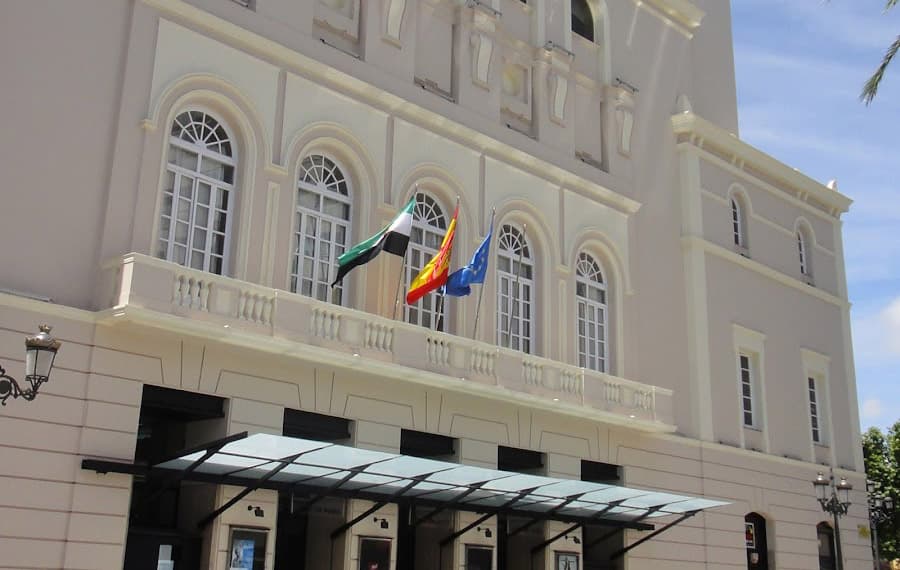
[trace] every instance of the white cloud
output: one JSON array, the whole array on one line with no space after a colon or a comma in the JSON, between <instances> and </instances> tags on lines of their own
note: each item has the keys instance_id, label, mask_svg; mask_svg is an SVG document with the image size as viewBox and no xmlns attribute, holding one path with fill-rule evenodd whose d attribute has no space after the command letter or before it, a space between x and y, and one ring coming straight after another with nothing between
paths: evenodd
<instances>
[{"instance_id":1,"label":"white cloud","mask_svg":"<svg viewBox=\"0 0 900 570\"><path fill-rule=\"evenodd\" d=\"M864 401L861 408L863 419L871 421L880 418L882 414L882 405L880 400L873 398L871 398Z\"/></svg>"}]
</instances>

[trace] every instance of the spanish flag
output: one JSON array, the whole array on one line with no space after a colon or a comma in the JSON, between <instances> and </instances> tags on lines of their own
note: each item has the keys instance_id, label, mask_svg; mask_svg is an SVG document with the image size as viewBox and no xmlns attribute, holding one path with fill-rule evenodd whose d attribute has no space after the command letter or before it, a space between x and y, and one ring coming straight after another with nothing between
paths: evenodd
<instances>
[{"instance_id":1,"label":"spanish flag","mask_svg":"<svg viewBox=\"0 0 900 570\"><path fill-rule=\"evenodd\" d=\"M458 202L454 214L439 250L435 255L424 267L412 282L406 295L407 304L413 304L428 293L440 287L446 283L449 273L449 266L459 210Z\"/></svg>"}]
</instances>

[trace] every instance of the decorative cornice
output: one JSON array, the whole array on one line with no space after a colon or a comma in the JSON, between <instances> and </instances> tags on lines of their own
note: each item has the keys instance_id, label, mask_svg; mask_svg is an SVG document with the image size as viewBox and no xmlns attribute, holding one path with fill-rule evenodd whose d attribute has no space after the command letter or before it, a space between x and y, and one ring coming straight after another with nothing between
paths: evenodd
<instances>
[{"instance_id":1,"label":"decorative cornice","mask_svg":"<svg viewBox=\"0 0 900 570\"><path fill-rule=\"evenodd\" d=\"M657 12L668 20L683 27L687 31L691 33L695 31L700 25L706 13L689 0L632 0L639 6L647 6L653 8Z\"/></svg>"},{"instance_id":2,"label":"decorative cornice","mask_svg":"<svg viewBox=\"0 0 900 570\"><path fill-rule=\"evenodd\" d=\"M838 307L845 308L851 307L849 301L805 283L799 280L752 259L746 257L698 236L686 235L681 238L683 247L690 248L697 248L707 253L726 260L787 286Z\"/></svg>"},{"instance_id":3,"label":"decorative cornice","mask_svg":"<svg viewBox=\"0 0 900 570\"><path fill-rule=\"evenodd\" d=\"M461 120L457 106L423 96L420 89L411 84L407 85L398 84L396 91L389 91L376 80L377 70L358 60L350 58L338 58L329 63L327 58L314 56L322 49L321 43L310 38L296 40L306 43L301 52L259 35L182 0L140 0L181 25L187 24L209 34L211 38L271 62L290 73L311 79L321 86L339 92L345 96L406 121L557 185L565 187L629 215L636 213L642 204L610 188L604 179L615 180L607 173L592 177L594 169L575 158L547 152L547 146L528 139L519 144L504 138L508 130L497 125L495 129L483 130L478 123Z\"/></svg>"},{"instance_id":4,"label":"decorative cornice","mask_svg":"<svg viewBox=\"0 0 900 570\"><path fill-rule=\"evenodd\" d=\"M734 134L691 112L673 115L671 120L679 145L689 145L713 153L748 175L782 191L788 197L800 200L835 218L848 210L852 200L741 140Z\"/></svg>"}]
</instances>

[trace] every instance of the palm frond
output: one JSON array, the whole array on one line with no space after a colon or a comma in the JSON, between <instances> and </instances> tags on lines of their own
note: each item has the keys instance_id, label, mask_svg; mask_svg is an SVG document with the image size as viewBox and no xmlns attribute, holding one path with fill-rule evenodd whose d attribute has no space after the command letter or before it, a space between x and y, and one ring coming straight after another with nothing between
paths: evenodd
<instances>
[{"instance_id":1,"label":"palm frond","mask_svg":"<svg viewBox=\"0 0 900 570\"><path fill-rule=\"evenodd\" d=\"M900 0L887 0L885 7L885 11L889 10L899 3L900 1Z\"/></svg>"},{"instance_id":2,"label":"palm frond","mask_svg":"<svg viewBox=\"0 0 900 570\"><path fill-rule=\"evenodd\" d=\"M880 84L886 70L895 56L900 50L900 36L897 36L886 52L880 64L876 70L866 82L862 92L860 98L866 105L870 104L876 95ZM899 0L888 0L896 4Z\"/></svg>"}]
</instances>

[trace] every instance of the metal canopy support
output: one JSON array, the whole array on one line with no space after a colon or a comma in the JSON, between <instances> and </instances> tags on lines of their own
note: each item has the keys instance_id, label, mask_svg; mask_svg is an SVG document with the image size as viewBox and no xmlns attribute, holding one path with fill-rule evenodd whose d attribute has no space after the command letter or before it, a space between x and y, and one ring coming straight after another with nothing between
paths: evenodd
<instances>
[{"instance_id":1,"label":"metal canopy support","mask_svg":"<svg viewBox=\"0 0 900 570\"><path fill-rule=\"evenodd\" d=\"M137 510L141 510L154 501L167 490L177 485L209 459L218 452L226 445L233 442L238 441L247 437L248 432L244 431L209 443L200 448L194 448L194 451L184 451L175 456L181 457L195 452L201 450L205 450L205 453L183 470L172 474L165 478L155 490L144 498L136 508Z\"/></svg>"},{"instance_id":2,"label":"metal canopy support","mask_svg":"<svg viewBox=\"0 0 900 570\"><path fill-rule=\"evenodd\" d=\"M679 524L685 520L694 516L701 511L688 511L676 520L656 530L632 544L613 553L609 556L609 562L621 557L629 551L647 541L655 537L669 529Z\"/></svg>"},{"instance_id":3,"label":"metal canopy support","mask_svg":"<svg viewBox=\"0 0 900 570\"><path fill-rule=\"evenodd\" d=\"M584 551L605 541L613 536L622 530L622 527L617 527L612 530L604 534L588 543L586 543L582 546L582 550ZM626 501L623 499L609 504L606 508L594 515L591 519L598 519L603 515L617 506ZM649 512L635 521L638 522L649 516L651 512L655 512L655 510Z\"/></svg>"},{"instance_id":4,"label":"metal canopy support","mask_svg":"<svg viewBox=\"0 0 900 570\"><path fill-rule=\"evenodd\" d=\"M445 503L440 506L435 508L413 522L411 526L417 526L431 519L442 512L451 508L461 503L466 498L476 491L487 482L479 482L470 487L464 492L450 501Z\"/></svg>"},{"instance_id":5,"label":"metal canopy support","mask_svg":"<svg viewBox=\"0 0 900 570\"><path fill-rule=\"evenodd\" d=\"M313 495L301 503L302 509L307 509L320 500L329 495L348 482L360 472L353 469L345 476L321 492ZM292 498L291 507L291 511L293 514L295 508ZM364 469L372 465L371 463L363 467Z\"/></svg>"},{"instance_id":6,"label":"metal canopy support","mask_svg":"<svg viewBox=\"0 0 900 570\"><path fill-rule=\"evenodd\" d=\"M385 500L381 502L377 502L371 507L356 517L342 524L331 533L330 537L333 543L334 540L356 524L374 513L386 505L388 504Z\"/></svg>"},{"instance_id":7,"label":"metal canopy support","mask_svg":"<svg viewBox=\"0 0 900 570\"><path fill-rule=\"evenodd\" d=\"M152 467L108 460L82 459L82 469L93 471L103 474L110 473L151 476L157 475L164 476L179 470L170 468ZM235 475L204 473L199 469L187 476L186 480L212 484L237 486L244 487L258 484L259 480ZM259 488L290 492L300 490L316 494L322 491L321 487L303 484L319 478L314 477L301 482L284 483L270 480L258 485ZM453 509L481 513L502 514L510 512L503 507L480 506L459 500L454 502ZM416 504L433 508L443 508L444 503L438 500L429 500L427 492L414 497L394 499L388 502ZM627 521L617 521L609 520L598 524L644 531L654 530L654 526L637 520ZM376 502L385 500L385 495L373 493L357 492L352 493L337 488L332 495L341 498L360 498ZM596 515L606 512L606 508L585 521L578 517L560 514L553 519L563 522L580 522L588 524L597 519ZM541 514L528 511L516 511L511 513L518 517L533 518ZM341 471L355 471L354 467ZM467 495L470 485L465 485L466 490Z\"/></svg>"},{"instance_id":8,"label":"metal canopy support","mask_svg":"<svg viewBox=\"0 0 900 570\"><path fill-rule=\"evenodd\" d=\"M532 548L531 553L532 557L537 553L544 550L547 546L551 544L560 538L576 530L581 527L583 523L576 523L565 530L557 534L550 538L545 540Z\"/></svg>"},{"instance_id":9,"label":"metal canopy support","mask_svg":"<svg viewBox=\"0 0 900 570\"><path fill-rule=\"evenodd\" d=\"M479 525L494 515L499 513L508 508L538 488L531 488L519 492L516 496L505 503L495 512L490 512L480 517L473 522L459 530L452 533L439 542L439 547L442 548L447 544L454 540L466 532Z\"/></svg>"},{"instance_id":10,"label":"metal canopy support","mask_svg":"<svg viewBox=\"0 0 900 570\"><path fill-rule=\"evenodd\" d=\"M213 511L197 523L198 529L203 529L222 513L261 486L267 481L284 469L304 453L301 453L279 460L279 465L265 474L264 476L256 480L223 505Z\"/></svg>"},{"instance_id":11,"label":"metal canopy support","mask_svg":"<svg viewBox=\"0 0 900 570\"><path fill-rule=\"evenodd\" d=\"M382 501L376 502L374 506L355 518L342 524L331 533L331 538L332 542L339 536L346 532L350 528L365 518L389 503L398 498L414 487L418 484L434 474L434 472L423 474L413 479L406 485Z\"/></svg>"},{"instance_id":12,"label":"metal canopy support","mask_svg":"<svg viewBox=\"0 0 900 570\"><path fill-rule=\"evenodd\" d=\"M507 534L507 537L511 537L516 535L541 522L551 519L555 513L581 497L585 493L581 493L566 498L563 502L538 516L530 520L518 528Z\"/></svg>"}]
</instances>

